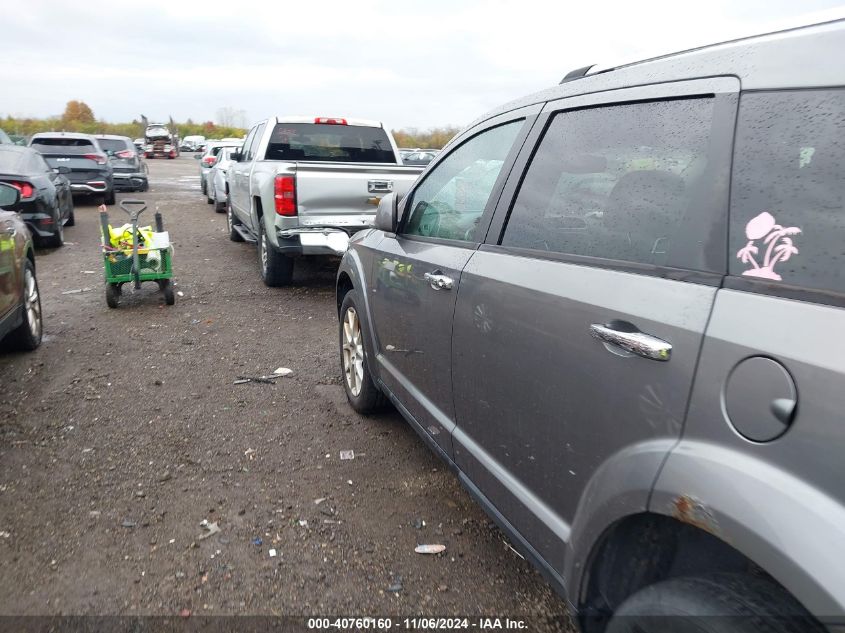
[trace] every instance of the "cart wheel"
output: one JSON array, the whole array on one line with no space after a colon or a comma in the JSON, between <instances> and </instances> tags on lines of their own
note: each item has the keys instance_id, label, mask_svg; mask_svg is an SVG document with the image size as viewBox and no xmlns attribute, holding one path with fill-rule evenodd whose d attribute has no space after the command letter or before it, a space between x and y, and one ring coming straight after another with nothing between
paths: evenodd
<instances>
[{"instance_id":1,"label":"cart wheel","mask_svg":"<svg viewBox=\"0 0 845 633\"><path fill-rule=\"evenodd\" d=\"M164 293L165 301L167 305L175 305L175 295L173 290L173 286L171 280L165 279L160 284L162 292Z\"/></svg>"},{"instance_id":2,"label":"cart wheel","mask_svg":"<svg viewBox=\"0 0 845 633\"><path fill-rule=\"evenodd\" d=\"M106 285L106 299L108 307L113 309L118 307L118 303L120 291L116 284L108 283Z\"/></svg>"}]
</instances>

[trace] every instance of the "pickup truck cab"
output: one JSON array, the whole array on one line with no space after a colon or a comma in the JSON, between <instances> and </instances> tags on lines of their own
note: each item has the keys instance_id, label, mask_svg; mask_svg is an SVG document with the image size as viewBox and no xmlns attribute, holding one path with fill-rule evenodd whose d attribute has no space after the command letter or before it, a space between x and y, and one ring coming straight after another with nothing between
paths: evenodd
<instances>
[{"instance_id":1,"label":"pickup truck cab","mask_svg":"<svg viewBox=\"0 0 845 633\"><path fill-rule=\"evenodd\" d=\"M423 167L403 165L393 137L380 122L353 119L320 117L273 117L257 124L250 130L241 151L232 155L233 161L227 175L227 217L230 240L257 242L261 277L267 286L281 286L289 284L292 278L295 258L301 256L343 255L350 235L372 225L380 199L391 192L401 198L422 171Z\"/></svg>"}]
</instances>

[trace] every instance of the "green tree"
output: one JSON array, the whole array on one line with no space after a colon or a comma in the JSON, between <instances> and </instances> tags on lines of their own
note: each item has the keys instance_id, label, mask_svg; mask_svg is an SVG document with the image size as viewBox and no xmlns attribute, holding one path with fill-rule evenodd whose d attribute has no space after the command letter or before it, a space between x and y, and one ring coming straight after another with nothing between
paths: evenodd
<instances>
[{"instance_id":1,"label":"green tree","mask_svg":"<svg viewBox=\"0 0 845 633\"><path fill-rule=\"evenodd\" d=\"M425 131L421 131L415 128L392 130L396 142L399 147L410 148L439 149L449 142L460 130L457 126L446 126L444 127L436 127Z\"/></svg>"}]
</instances>

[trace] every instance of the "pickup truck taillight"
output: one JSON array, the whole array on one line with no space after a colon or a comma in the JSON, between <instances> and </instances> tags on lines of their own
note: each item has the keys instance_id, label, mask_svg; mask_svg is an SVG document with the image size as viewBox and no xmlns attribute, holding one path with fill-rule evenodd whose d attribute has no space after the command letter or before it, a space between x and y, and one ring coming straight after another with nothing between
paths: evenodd
<instances>
[{"instance_id":1,"label":"pickup truck taillight","mask_svg":"<svg viewBox=\"0 0 845 633\"><path fill-rule=\"evenodd\" d=\"M315 124L338 125L347 125L347 120L343 118L320 117L316 117L314 121Z\"/></svg>"},{"instance_id":2,"label":"pickup truck taillight","mask_svg":"<svg viewBox=\"0 0 845 633\"><path fill-rule=\"evenodd\" d=\"M276 175L274 182L274 196L275 210L278 215L285 216L294 216L297 214L296 201L296 192L295 177L287 175Z\"/></svg>"}]
</instances>

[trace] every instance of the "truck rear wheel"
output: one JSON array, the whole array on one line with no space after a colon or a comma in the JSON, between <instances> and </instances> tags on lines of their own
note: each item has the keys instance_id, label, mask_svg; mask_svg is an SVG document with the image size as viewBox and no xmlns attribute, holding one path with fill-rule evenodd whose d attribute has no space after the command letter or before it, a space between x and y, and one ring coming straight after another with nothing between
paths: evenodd
<instances>
[{"instance_id":1,"label":"truck rear wheel","mask_svg":"<svg viewBox=\"0 0 845 633\"><path fill-rule=\"evenodd\" d=\"M239 231L235 229L236 221L234 217L230 201L227 201L226 205L227 221L227 226L229 234L229 239L234 242L243 242L244 238Z\"/></svg>"},{"instance_id":2,"label":"truck rear wheel","mask_svg":"<svg viewBox=\"0 0 845 633\"><path fill-rule=\"evenodd\" d=\"M292 280L294 265L293 257L286 256L276 251L269 242L263 227L263 220L259 217L258 226L258 252L261 277L265 284L270 287L277 287L289 285Z\"/></svg>"}]
</instances>

